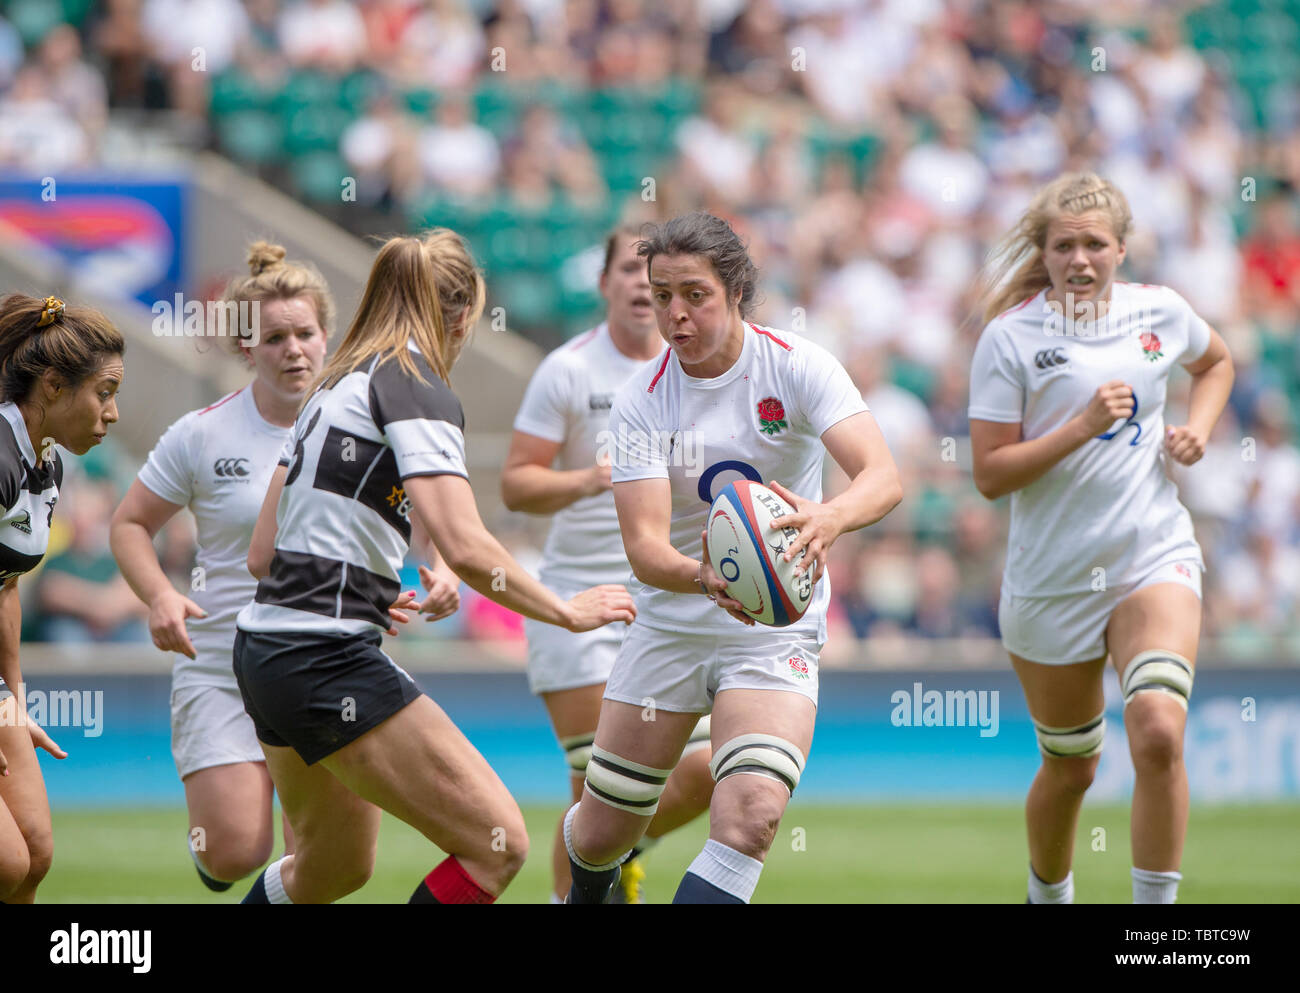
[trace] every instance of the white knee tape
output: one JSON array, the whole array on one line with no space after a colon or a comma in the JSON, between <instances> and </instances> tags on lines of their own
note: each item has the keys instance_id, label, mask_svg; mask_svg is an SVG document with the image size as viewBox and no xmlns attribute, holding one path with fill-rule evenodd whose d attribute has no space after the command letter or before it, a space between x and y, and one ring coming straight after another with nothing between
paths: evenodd
<instances>
[{"instance_id":1,"label":"white knee tape","mask_svg":"<svg viewBox=\"0 0 1300 993\"><path fill-rule=\"evenodd\" d=\"M709 748L711 741L711 715L706 715L701 718L692 732L682 753L683 757L697 751Z\"/></svg>"},{"instance_id":2,"label":"white knee tape","mask_svg":"<svg viewBox=\"0 0 1300 993\"><path fill-rule=\"evenodd\" d=\"M715 782L719 782L726 776L743 773L762 775L782 783L792 794L799 781L805 762L804 756L797 746L780 737L763 734L747 734L731 739L714 753L710 766Z\"/></svg>"},{"instance_id":3,"label":"white knee tape","mask_svg":"<svg viewBox=\"0 0 1300 993\"><path fill-rule=\"evenodd\" d=\"M594 731L589 733L560 739L560 743L564 750L567 764L572 772L578 774L585 773L591 757L595 734Z\"/></svg>"},{"instance_id":4,"label":"white knee tape","mask_svg":"<svg viewBox=\"0 0 1300 993\"><path fill-rule=\"evenodd\" d=\"M1125 671L1122 682L1122 690L1126 707L1140 691L1161 691L1169 694L1186 711L1193 682L1193 668L1188 660L1177 654L1166 650L1150 650L1139 654L1132 659Z\"/></svg>"},{"instance_id":5,"label":"white knee tape","mask_svg":"<svg viewBox=\"0 0 1300 993\"><path fill-rule=\"evenodd\" d=\"M591 759L587 767L586 788L593 796L618 809L645 816L651 816L656 812L658 804L672 770L658 769L627 760L593 744Z\"/></svg>"},{"instance_id":6,"label":"white knee tape","mask_svg":"<svg viewBox=\"0 0 1300 993\"><path fill-rule=\"evenodd\" d=\"M1070 728L1053 728L1033 720L1039 744L1040 751L1044 756L1060 758L1088 758L1099 754L1102 750L1106 728L1104 713L1085 724Z\"/></svg>"}]
</instances>

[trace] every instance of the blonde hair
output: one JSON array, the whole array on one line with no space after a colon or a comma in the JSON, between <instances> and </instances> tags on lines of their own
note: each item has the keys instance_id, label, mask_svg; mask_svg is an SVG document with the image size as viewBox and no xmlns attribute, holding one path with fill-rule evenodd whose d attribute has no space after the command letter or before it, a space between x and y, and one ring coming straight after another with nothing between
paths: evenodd
<instances>
[{"instance_id":1,"label":"blonde hair","mask_svg":"<svg viewBox=\"0 0 1300 993\"><path fill-rule=\"evenodd\" d=\"M250 275L232 279L221 296L221 302L228 304L262 302L306 296L313 302L318 322L328 336L332 327L335 313L333 297L323 276L311 262L285 261L286 251L283 246L259 239L249 244L246 259ZM235 355L242 355L243 343L252 337L250 328L243 326L242 319L237 333L229 336L230 348Z\"/></svg>"},{"instance_id":2,"label":"blonde hair","mask_svg":"<svg viewBox=\"0 0 1300 993\"><path fill-rule=\"evenodd\" d=\"M1133 221L1125 195L1114 184L1092 173L1069 173L1058 177L1039 191L1016 225L995 248L981 280L980 299L984 300L983 319L985 323L1014 306L1034 297L1040 291L1052 285L1043 256L1048 228L1052 221L1063 215L1079 215L1092 210L1101 210L1107 215L1112 232L1122 245L1127 238Z\"/></svg>"},{"instance_id":3,"label":"blonde hair","mask_svg":"<svg viewBox=\"0 0 1300 993\"><path fill-rule=\"evenodd\" d=\"M375 357L396 357L408 374L422 379L407 346L414 343L437 376L447 383L450 366L446 359L450 326L461 323L461 312L469 309L463 322L467 332L479 319L486 303L485 281L461 235L447 228L433 228L418 236L394 236L381 247L370 272L358 310L340 346L321 373L319 388L330 388L342 378Z\"/></svg>"}]
</instances>

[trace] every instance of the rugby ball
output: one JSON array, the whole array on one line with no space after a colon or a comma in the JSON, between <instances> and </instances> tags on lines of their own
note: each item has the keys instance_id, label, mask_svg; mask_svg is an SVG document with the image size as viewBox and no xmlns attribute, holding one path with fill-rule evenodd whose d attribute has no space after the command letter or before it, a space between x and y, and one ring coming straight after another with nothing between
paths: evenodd
<instances>
[{"instance_id":1,"label":"rugby ball","mask_svg":"<svg viewBox=\"0 0 1300 993\"><path fill-rule=\"evenodd\" d=\"M772 519L794 512L793 508L772 490L758 483L742 479L727 485L712 502L706 529L707 548L713 569L727 584L727 595L742 604L746 613L759 623L775 627L788 626L802 617L812 599L812 570L800 576L795 575L795 567L806 556L806 548L791 562L784 561L784 554L799 534L794 526L775 531L769 526Z\"/></svg>"}]
</instances>

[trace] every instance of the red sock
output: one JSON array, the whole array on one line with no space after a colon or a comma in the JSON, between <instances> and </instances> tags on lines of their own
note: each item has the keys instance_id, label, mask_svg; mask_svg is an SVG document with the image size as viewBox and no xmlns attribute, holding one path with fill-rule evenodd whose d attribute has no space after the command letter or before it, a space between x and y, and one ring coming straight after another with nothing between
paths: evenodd
<instances>
[{"instance_id":1,"label":"red sock","mask_svg":"<svg viewBox=\"0 0 1300 993\"><path fill-rule=\"evenodd\" d=\"M442 904L489 904L494 902L495 897L480 887L464 869L454 856L450 856L428 873L411 902L434 902ZM426 893L432 899L422 900L416 899Z\"/></svg>"}]
</instances>

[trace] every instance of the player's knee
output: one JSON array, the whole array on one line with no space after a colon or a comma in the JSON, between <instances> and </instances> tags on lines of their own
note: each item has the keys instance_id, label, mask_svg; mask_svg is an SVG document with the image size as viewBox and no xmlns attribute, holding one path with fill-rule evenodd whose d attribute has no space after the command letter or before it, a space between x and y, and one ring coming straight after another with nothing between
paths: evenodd
<instances>
[{"instance_id":1,"label":"player's knee","mask_svg":"<svg viewBox=\"0 0 1300 993\"><path fill-rule=\"evenodd\" d=\"M1044 757L1043 766L1058 787L1070 793L1084 794L1093 783L1100 759L1099 754L1089 757L1076 757L1070 758Z\"/></svg>"},{"instance_id":2,"label":"player's knee","mask_svg":"<svg viewBox=\"0 0 1300 993\"><path fill-rule=\"evenodd\" d=\"M0 849L0 901L6 900L24 886L31 869L31 862L26 844L17 844Z\"/></svg>"},{"instance_id":3,"label":"player's knee","mask_svg":"<svg viewBox=\"0 0 1300 993\"><path fill-rule=\"evenodd\" d=\"M734 776L719 784L717 799L712 810L710 836L741 853L755 859L763 860L773 841L788 799L768 781L756 776Z\"/></svg>"},{"instance_id":4,"label":"player's knee","mask_svg":"<svg viewBox=\"0 0 1300 993\"><path fill-rule=\"evenodd\" d=\"M1161 706L1158 699L1139 700L1126 711L1126 722L1129 728L1130 746L1135 770L1141 772L1162 772L1171 769L1183 758L1183 723L1180 712L1171 713L1167 706Z\"/></svg>"},{"instance_id":5,"label":"player's knee","mask_svg":"<svg viewBox=\"0 0 1300 993\"><path fill-rule=\"evenodd\" d=\"M229 881L242 879L257 870L267 862L271 854L272 842L254 838L244 839L237 838L212 845L207 851L199 853L199 859L208 875L215 879Z\"/></svg>"}]
</instances>

